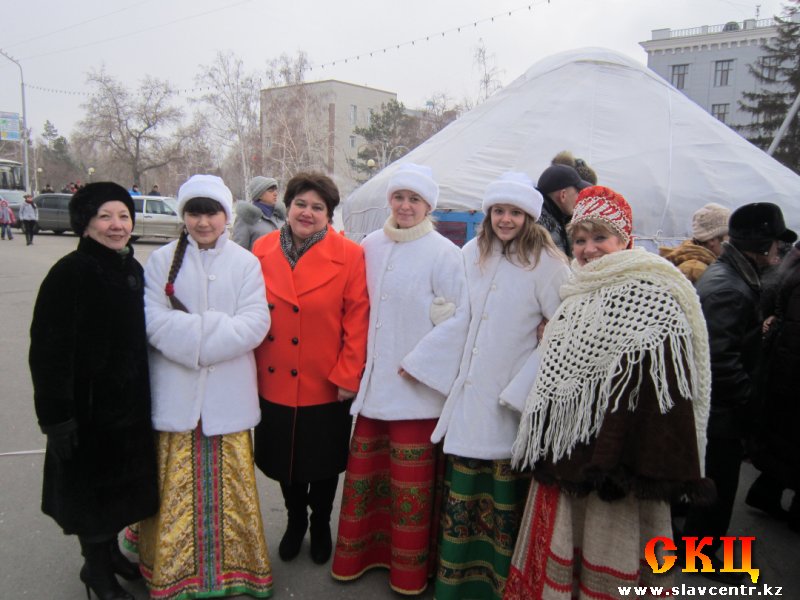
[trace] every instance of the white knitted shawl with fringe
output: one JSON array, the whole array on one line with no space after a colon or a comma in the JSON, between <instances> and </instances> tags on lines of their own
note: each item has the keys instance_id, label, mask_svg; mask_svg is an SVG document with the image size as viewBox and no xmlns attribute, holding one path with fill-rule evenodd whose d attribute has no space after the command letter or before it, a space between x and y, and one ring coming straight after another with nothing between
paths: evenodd
<instances>
[{"instance_id":1,"label":"white knitted shawl with fringe","mask_svg":"<svg viewBox=\"0 0 800 600\"><path fill-rule=\"evenodd\" d=\"M542 357L539 373L528 397L512 452L514 467L533 466L537 460L548 457L554 462L570 454L577 443L589 443L601 429L607 408L635 410L643 376L653 381L661 414L673 407L667 377L668 370L674 371L679 395L692 401L701 473L704 469L711 375L707 329L697 294L689 281L669 262L642 249L617 251L580 267L573 260L571 277L560 289L563 302L547 326L540 350ZM632 379L636 382L631 394L623 395ZM644 360L651 358L648 372L644 373ZM667 356L671 357L671 370L666 363Z\"/></svg>"}]
</instances>

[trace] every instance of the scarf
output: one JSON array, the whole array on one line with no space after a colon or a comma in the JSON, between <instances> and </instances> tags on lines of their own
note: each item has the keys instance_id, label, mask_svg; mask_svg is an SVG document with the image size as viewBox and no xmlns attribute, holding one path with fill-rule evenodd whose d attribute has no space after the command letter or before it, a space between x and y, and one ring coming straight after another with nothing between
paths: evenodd
<instances>
[{"instance_id":1,"label":"scarf","mask_svg":"<svg viewBox=\"0 0 800 600\"><path fill-rule=\"evenodd\" d=\"M427 217L417 225L409 228L399 228L393 215L389 215L383 227L384 232L393 242L409 242L423 237L434 230L434 226L431 220Z\"/></svg>"},{"instance_id":2,"label":"scarf","mask_svg":"<svg viewBox=\"0 0 800 600\"><path fill-rule=\"evenodd\" d=\"M270 205L262 202L254 202L253 204L260 209L266 219L270 219L272 217L274 210L274 205Z\"/></svg>"},{"instance_id":3,"label":"scarf","mask_svg":"<svg viewBox=\"0 0 800 600\"><path fill-rule=\"evenodd\" d=\"M533 388L528 396L512 454L515 467L531 466L548 455L553 462L570 455L577 443L588 443L599 434L607 408L635 410L643 377L649 377L653 382L660 411L664 414L673 407L668 381L667 348L680 395L692 401L701 471L704 463L711 380L708 335L699 300L691 283L669 262L641 248L612 253L581 267L573 260L571 277L561 288L562 303L547 326L541 346L541 365ZM623 395L633 379L635 386L627 398ZM650 359L648 372L643 372L646 357Z\"/></svg>"},{"instance_id":4,"label":"scarf","mask_svg":"<svg viewBox=\"0 0 800 600\"><path fill-rule=\"evenodd\" d=\"M303 242L299 248L296 248L293 242L290 225L287 223L280 228L280 246L285 257L289 263L292 271L300 259L312 246L322 240L325 236L327 232L327 226L320 231L313 234Z\"/></svg>"}]
</instances>

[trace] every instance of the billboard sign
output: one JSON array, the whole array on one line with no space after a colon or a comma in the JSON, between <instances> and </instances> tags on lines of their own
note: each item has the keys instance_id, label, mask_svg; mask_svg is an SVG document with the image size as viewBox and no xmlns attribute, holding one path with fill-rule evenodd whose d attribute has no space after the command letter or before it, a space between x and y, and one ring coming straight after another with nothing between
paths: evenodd
<instances>
[{"instance_id":1,"label":"billboard sign","mask_svg":"<svg viewBox=\"0 0 800 600\"><path fill-rule=\"evenodd\" d=\"M20 118L19 113L5 112L0 112L0 140L7 141L20 141L21 137L20 132Z\"/></svg>"}]
</instances>

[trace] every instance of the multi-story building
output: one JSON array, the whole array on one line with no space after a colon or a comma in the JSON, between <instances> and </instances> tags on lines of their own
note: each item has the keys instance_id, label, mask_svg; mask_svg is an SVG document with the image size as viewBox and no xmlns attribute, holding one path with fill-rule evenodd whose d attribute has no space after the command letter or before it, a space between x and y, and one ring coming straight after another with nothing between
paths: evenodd
<instances>
[{"instance_id":1,"label":"multi-story building","mask_svg":"<svg viewBox=\"0 0 800 600\"><path fill-rule=\"evenodd\" d=\"M354 133L355 127L368 127L372 112L380 112L382 104L397 98L395 93L335 80L327 80L261 90L261 134L265 173L276 176L283 182L300 168L314 168L322 170L334 179L344 196L357 186L356 176L347 159L354 159L366 141Z\"/></svg>"},{"instance_id":2,"label":"multi-story building","mask_svg":"<svg viewBox=\"0 0 800 600\"><path fill-rule=\"evenodd\" d=\"M704 26L687 29L657 29L652 31L651 39L640 43L648 55L647 65L712 115L730 126L744 125L750 122L751 116L740 109L739 104L743 92L757 91L761 85L749 70L751 66L768 75L775 72L778 66L774 59L765 56L762 46L769 40L776 37L777 27L773 18L759 20L747 19L742 22L729 22L723 25Z\"/></svg>"}]
</instances>

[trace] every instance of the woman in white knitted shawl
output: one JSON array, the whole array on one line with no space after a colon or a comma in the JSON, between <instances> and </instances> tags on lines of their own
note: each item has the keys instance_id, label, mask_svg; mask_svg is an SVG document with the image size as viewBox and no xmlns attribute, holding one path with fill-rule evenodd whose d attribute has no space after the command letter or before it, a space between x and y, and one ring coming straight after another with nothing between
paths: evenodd
<instances>
[{"instance_id":1,"label":"woman in white knitted shawl","mask_svg":"<svg viewBox=\"0 0 800 600\"><path fill-rule=\"evenodd\" d=\"M370 308L366 366L351 413L357 415L346 471L332 575L340 581L354 580L373 567L389 567L389 586L402 594L418 594L424 590L437 560L430 546L435 529L435 485L438 450L430 438L446 398L456 378L465 341L469 317L467 287L460 249L436 231L428 214L437 207L438 189L429 167L405 163L394 173L388 183L387 198L392 212L383 227L363 240Z\"/></svg>"},{"instance_id":2,"label":"woman in white knitted shawl","mask_svg":"<svg viewBox=\"0 0 800 600\"><path fill-rule=\"evenodd\" d=\"M669 585L669 575L654 575L644 560L644 546L655 536L672 537L669 501L685 495L700 502L714 492L702 475L710 386L709 348L706 329L696 292L686 278L670 263L641 249L632 249L632 219L629 205L621 195L606 187L594 186L581 191L568 229L575 259L570 280L561 288L562 304L546 328L542 344L540 369L526 404L512 455L515 467L532 467L534 476L504 596L505 600L618 597L618 586Z\"/></svg>"}]
</instances>

